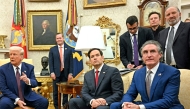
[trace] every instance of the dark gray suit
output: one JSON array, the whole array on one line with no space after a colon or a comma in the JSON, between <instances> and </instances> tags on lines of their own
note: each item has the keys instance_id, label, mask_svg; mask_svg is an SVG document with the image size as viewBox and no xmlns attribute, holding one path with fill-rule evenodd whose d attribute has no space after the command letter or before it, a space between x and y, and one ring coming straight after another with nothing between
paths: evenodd
<instances>
[{"instance_id":1,"label":"dark gray suit","mask_svg":"<svg viewBox=\"0 0 190 109\"><path fill-rule=\"evenodd\" d=\"M173 45L172 50L173 48L173 53L174 57L177 67L177 68L182 69L190 69L190 23L185 23L181 22L174 37ZM167 37L168 37L169 27L161 31L158 35L158 42L162 45L162 49L164 53L165 52L165 48Z\"/></svg>"},{"instance_id":2,"label":"dark gray suit","mask_svg":"<svg viewBox=\"0 0 190 109\"><path fill-rule=\"evenodd\" d=\"M100 106L97 108L95 109L109 109L109 106L112 103L118 101L120 101L123 95L123 82L122 80L118 69L113 67L108 66L104 64L101 71L99 75L98 84L97 88L95 85L95 73L94 69L86 73L84 77L84 82L83 87L81 92L82 96L82 100L81 98L72 98L69 102L69 108L72 109L91 109L90 102L92 99L103 98L105 99L108 105L108 106Z\"/></svg>"},{"instance_id":3,"label":"dark gray suit","mask_svg":"<svg viewBox=\"0 0 190 109\"><path fill-rule=\"evenodd\" d=\"M127 67L128 64L132 62L133 57L133 53L131 41L130 34L128 30L127 32L126 32L120 36L120 43L119 41L120 49L120 58L124 66ZM149 40L153 40L154 38L154 36L150 28L146 28L140 27L138 29L138 50L140 55L140 49L143 44L147 41Z\"/></svg>"}]
</instances>

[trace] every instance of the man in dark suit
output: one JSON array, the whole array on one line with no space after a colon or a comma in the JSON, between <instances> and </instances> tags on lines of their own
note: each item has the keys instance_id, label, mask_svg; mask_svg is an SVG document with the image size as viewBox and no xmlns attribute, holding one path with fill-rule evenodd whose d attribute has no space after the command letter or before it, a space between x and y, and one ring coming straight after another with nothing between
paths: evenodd
<instances>
[{"instance_id":1,"label":"man in dark suit","mask_svg":"<svg viewBox=\"0 0 190 109\"><path fill-rule=\"evenodd\" d=\"M21 107L23 109L28 109L24 106L27 105L33 107L36 109L47 109L49 104L47 99L38 94L37 94L30 89L33 88L37 86L37 84L38 84L34 74L34 66L31 65L23 62L22 61L24 53L24 51L21 47L15 46L11 46L10 49L9 56L10 54L10 62L0 67L0 90L2 93L2 95L0 99L0 108L3 109L13 109L17 106Z\"/></svg>"},{"instance_id":2,"label":"man in dark suit","mask_svg":"<svg viewBox=\"0 0 190 109\"><path fill-rule=\"evenodd\" d=\"M136 71L135 72L130 86L127 92L123 97L121 101L122 102L118 102L111 104L110 109L162 109L184 109L184 108L180 103L178 98L180 83L180 74L179 70L175 68L159 62L162 56L162 50L160 44L156 41L151 40L144 43L141 49L142 58L146 66ZM141 94L141 98L142 102L133 102L137 96L139 92L140 96Z\"/></svg>"},{"instance_id":3,"label":"man in dark suit","mask_svg":"<svg viewBox=\"0 0 190 109\"><path fill-rule=\"evenodd\" d=\"M58 109L58 85L57 87L56 83L61 82L66 82L74 77L72 77L73 69L72 51L72 50L68 45L64 43L64 39L62 34L58 33L56 36L56 39L57 45L51 48L49 52L49 68L51 75L50 73L52 80L53 78L53 97L54 105L55 109ZM63 95L62 105L65 107L67 102L68 102L68 95L64 94Z\"/></svg>"},{"instance_id":4,"label":"man in dark suit","mask_svg":"<svg viewBox=\"0 0 190 109\"><path fill-rule=\"evenodd\" d=\"M180 20L181 18L181 14L178 8L176 7L170 7L166 10L165 15L165 17L170 27L167 28L161 31L158 35L158 40L162 46L162 50L164 51L164 60L167 64L180 69L190 69L190 23L184 23ZM169 37L170 36L172 37Z\"/></svg>"},{"instance_id":5,"label":"man in dark suit","mask_svg":"<svg viewBox=\"0 0 190 109\"><path fill-rule=\"evenodd\" d=\"M94 108L99 109L109 109L110 104L117 101L120 101L123 94L123 83L119 72L117 68L111 67L103 63L104 59L103 53L100 49L96 48L94 48L89 50L88 55L90 62L94 67L94 69L86 73L84 77L84 82L83 87L81 92L82 96L82 98L72 98L69 102L69 108L72 109L90 109Z\"/></svg>"},{"instance_id":6,"label":"man in dark suit","mask_svg":"<svg viewBox=\"0 0 190 109\"><path fill-rule=\"evenodd\" d=\"M126 24L128 31L121 35L120 38L120 43L119 41L120 49L120 58L124 66L125 67L130 69L133 68L140 68L144 65L141 64L143 64L140 53L139 52L140 47L148 40L150 40L154 39L153 33L152 32L150 28L148 28L138 27L138 20L136 16L131 16L127 18L126 23Z\"/></svg>"},{"instance_id":7,"label":"man in dark suit","mask_svg":"<svg viewBox=\"0 0 190 109\"><path fill-rule=\"evenodd\" d=\"M161 14L157 12L153 11L154 12L149 13L148 17L151 29L154 35L154 38L157 42L158 38L158 34L161 30L165 29L164 28L160 26L161 20Z\"/></svg>"}]
</instances>

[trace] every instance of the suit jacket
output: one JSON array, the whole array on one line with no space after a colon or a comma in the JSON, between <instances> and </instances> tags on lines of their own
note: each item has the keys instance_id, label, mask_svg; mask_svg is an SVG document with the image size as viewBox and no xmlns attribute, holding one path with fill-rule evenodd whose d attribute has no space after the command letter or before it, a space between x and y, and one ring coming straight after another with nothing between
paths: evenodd
<instances>
[{"instance_id":1,"label":"suit jacket","mask_svg":"<svg viewBox=\"0 0 190 109\"><path fill-rule=\"evenodd\" d=\"M2 92L3 96L7 97L13 100L16 100L14 99L18 98L18 90L16 78L14 70L12 65L10 62L0 67L0 91ZM24 72L30 80L31 85L29 85L25 84L22 80L21 82L22 92L25 99L29 101L33 101L39 99L40 96L36 94L36 93L31 90L31 88L33 88L37 86L37 84L38 84L34 74L34 66L31 65L26 63L22 62L21 72Z\"/></svg>"},{"instance_id":2,"label":"suit jacket","mask_svg":"<svg viewBox=\"0 0 190 109\"><path fill-rule=\"evenodd\" d=\"M127 67L128 64L132 62L133 57L133 53L131 41L130 34L128 30L127 32L126 32L120 36L120 43L119 41L120 49L120 58L124 66ZM153 40L154 38L153 34L150 28L146 28L140 27L138 29L138 48L140 56L141 56L140 51L140 49L145 42L149 40Z\"/></svg>"},{"instance_id":3,"label":"suit jacket","mask_svg":"<svg viewBox=\"0 0 190 109\"><path fill-rule=\"evenodd\" d=\"M172 49L173 51L174 57L176 64L179 69L190 69L190 23L185 23L181 22L174 37L173 45ZM158 42L161 44L163 52L165 52L166 41L168 36L169 28L169 27L161 31L158 35Z\"/></svg>"},{"instance_id":4,"label":"suit jacket","mask_svg":"<svg viewBox=\"0 0 190 109\"><path fill-rule=\"evenodd\" d=\"M57 78L58 77L60 76L60 72L61 64L59 52L58 47L58 45L55 46L51 48L50 47L49 56L49 67L50 73L54 72ZM64 74L66 78L68 78L68 74L71 73L73 73L73 63L72 52L72 48L68 46L68 45L64 43Z\"/></svg>"},{"instance_id":5,"label":"suit jacket","mask_svg":"<svg viewBox=\"0 0 190 109\"><path fill-rule=\"evenodd\" d=\"M97 88L95 85L95 73L94 69L88 72L84 75L84 82L83 87L81 92L82 96L82 97L87 105L89 105L91 99L104 98L108 104L109 105L114 102L119 101L121 100L123 93L123 82L122 80L118 69L113 67L108 66L104 64L101 71L99 75L98 84Z\"/></svg>"},{"instance_id":6,"label":"suit jacket","mask_svg":"<svg viewBox=\"0 0 190 109\"><path fill-rule=\"evenodd\" d=\"M146 75L146 67L144 67L140 69L135 72L133 77L132 82L127 92L124 96L122 100L122 102L131 102L137 97L138 93L141 95L142 104L147 108L145 109L183 109L183 107L180 103L178 98L180 83L180 71L175 68L162 63L161 62L152 82L150 93L150 100L146 92L146 85L145 81Z\"/></svg>"}]
</instances>

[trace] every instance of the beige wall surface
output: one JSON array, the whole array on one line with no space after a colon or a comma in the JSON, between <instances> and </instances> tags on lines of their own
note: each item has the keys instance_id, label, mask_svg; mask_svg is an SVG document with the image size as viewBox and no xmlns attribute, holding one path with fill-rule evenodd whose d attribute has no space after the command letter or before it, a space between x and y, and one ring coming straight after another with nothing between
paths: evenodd
<instances>
[{"instance_id":1,"label":"beige wall surface","mask_svg":"<svg viewBox=\"0 0 190 109\"><path fill-rule=\"evenodd\" d=\"M126 5L122 6L104 8L92 9L83 9L83 0L76 0L77 6L78 15L80 16L79 21L79 26L91 25L95 24L97 19L103 15L108 17L112 19L113 22L118 24L121 26L121 30L120 35L124 33L127 29L125 25L125 22L127 17L133 15L137 15L135 16L139 17L139 10L137 6L139 4L139 0L127 0L127 1ZM0 14L1 12L0 19L0 24L1 28L0 31L0 35L5 35L9 36L5 39L6 46L8 49L10 44L11 28L13 14L13 10L14 0L0 0ZM66 14L67 12L68 0L61 0L58 2L34 2L30 2L27 0L25 0L25 10L54 10L61 9L63 12L63 25L65 24ZM41 63L41 57L46 56L48 56L48 51L28 51L28 58L29 58L33 59L33 63L35 67L35 72L40 72L42 68ZM168 0L169 2L169 6L180 6L181 0ZM84 58L83 62L85 66L85 69L87 72L88 68L85 63L86 62L86 58L87 57L83 56ZM120 63L121 64L116 67L121 68L122 68L122 64ZM25 28L26 34L27 37L27 28ZM114 66L114 63L109 65ZM64 26L63 29L65 28Z\"/></svg>"}]
</instances>

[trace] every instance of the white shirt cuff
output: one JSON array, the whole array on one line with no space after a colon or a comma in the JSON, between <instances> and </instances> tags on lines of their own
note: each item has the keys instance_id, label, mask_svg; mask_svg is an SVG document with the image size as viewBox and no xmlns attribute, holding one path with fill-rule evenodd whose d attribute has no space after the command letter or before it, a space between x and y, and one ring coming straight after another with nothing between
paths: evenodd
<instances>
[{"instance_id":1,"label":"white shirt cuff","mask_svg":"<svg viewBox=\"0 0 190 109\"><path fill-rule=\"evenodd\" d=\"M18 101L20 98L16 98L14 104L16 105Z\"/></svg>"},{"instance_id":2,"label":"white shirt cuff","mask_svg":"<svg viewBox=\"0 0 190 109\"><path fill-rule=\"evenodd\" d=\"M140 109L146 109L144 105L140 104L142 105L139 105Z\"/></svg>"},{"instance_id":3,"label":"white shirt cuff","mask_svg":"<svg viewBox=\"0 0 190 109\"><path fill-rule=\"evenodd\" d=\"M30 85L31 85L30 79L28 78L29 83L27 84Z\"/></svg>"},{"instance_id":4,"label":"white shirt cuff","mask_svg":"<svg viewBox=\"0 0 190 109\"><path fill-rule=\"evenodd\" d=\"M93 103L91 102L95 99L91 99L90 101L90 105Z\"/></svg>"}]
</instances>

